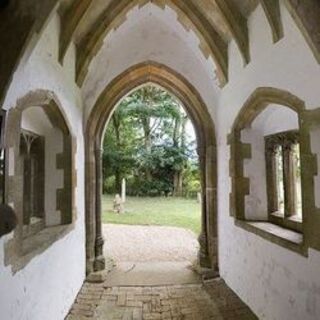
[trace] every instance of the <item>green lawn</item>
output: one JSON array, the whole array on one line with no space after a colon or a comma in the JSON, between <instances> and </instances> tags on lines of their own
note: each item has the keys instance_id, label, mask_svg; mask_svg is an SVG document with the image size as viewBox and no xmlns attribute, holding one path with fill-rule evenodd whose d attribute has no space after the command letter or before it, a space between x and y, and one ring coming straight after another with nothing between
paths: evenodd
<instances>
[{"instance_id":1,"label":"green lawn","mask_svg":"<svg viewBox=\"0 0 320 320\"><path fill-rule=\"evenodd\" d=\"M171 226L182 227L191 230L197 234L199 234L201 229L201 208L199 203L195 200L176 198L152 198L132 197L128 197L124 206L126 212L120 215L113 212L113 197L109 196L103 196L102 204L103 212L103 223L138 225L150 225Z\"/></svg>"}]
</instances>

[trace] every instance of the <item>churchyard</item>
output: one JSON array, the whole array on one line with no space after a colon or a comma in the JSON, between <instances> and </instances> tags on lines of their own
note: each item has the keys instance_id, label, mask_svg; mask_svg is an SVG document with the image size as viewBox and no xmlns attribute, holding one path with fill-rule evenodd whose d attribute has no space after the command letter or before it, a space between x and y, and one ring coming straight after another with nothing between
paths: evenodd
<instances>
[{"instance_id":1,"label":"churchyard","mask_svg":"<svg viewBox=\"0 0 320 320\"><path fill-rule=\"evenodd\" d=\"M176 197L127 197L125 204L123 204L124 211L120 214L113 211L113 205L114 197L109 195L104 195L102 199L103 216L103 223L134 225L147 225L168 226L172 226L184 228L191 230L197 235L200 233L201 225L201 206L196 199L188 199Z\"/></svg>"}]
</instances>

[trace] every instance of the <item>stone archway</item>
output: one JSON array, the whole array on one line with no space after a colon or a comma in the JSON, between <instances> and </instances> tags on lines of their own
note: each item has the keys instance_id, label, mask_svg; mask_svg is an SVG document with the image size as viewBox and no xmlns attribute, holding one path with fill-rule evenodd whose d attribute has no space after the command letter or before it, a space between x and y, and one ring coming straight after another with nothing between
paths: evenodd
<instances>
[{"instance_id":1,"label":"stone archway","mask_svg":"<svg viewBox=\"0 0 320 320\"><path fill-rule=\"evenodd\" d=\"M194 87L182 76L165 66L154 62L147 62L132 67L114 79L101 94L91 112L85 129L86 157L86 244L87 274L104 269L105 263L103 255L103 240L101 228L101 210L102 176L101 148L104 128L117 104L124 96L139 86L149 83L159 85L177 97L183 104L194 126L196 132L201 170L203 196L202 215L202 230L199 238L200 248L199 258L201 266L218 271L217 211L217 188L216 141L214 124L207 108Z\"/></svg>"}]
</instances>

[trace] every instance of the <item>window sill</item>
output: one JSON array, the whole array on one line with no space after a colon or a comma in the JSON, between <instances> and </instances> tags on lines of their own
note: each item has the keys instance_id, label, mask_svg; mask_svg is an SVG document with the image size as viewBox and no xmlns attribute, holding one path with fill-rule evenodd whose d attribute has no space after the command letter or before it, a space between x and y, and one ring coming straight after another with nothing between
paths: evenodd
<instances>
[{"instance_id":1,"label":"window sill","mask_svg":"<svg viewBox=\"0 0 320 320\"><path fill-rule=\"evenodd\" d=\"M34 218L34 216L31 220L29 225L25 225L24 224L22 233L23 235L23 239L26 239L35 235L45 229L45 224L44 219Z\"/></svg>"},{"instance_id":2,"label":"window sill","mask_svg":"<svg viewBox=\"0 0 320 320\"><path fill-rule=\"evenodd\" d=\"M288 217L284 217L283 215L279 215L278 213L273 213L269 215L269 223L277 225L281 227L286 230L292 230L298 233L302 233L302 219L296 215Z\"/></svg>"},{"instance_id":3,"label":"window sill","mask_svg":"<svg viewBox=\"0 0 320 320\"><path fill-rule=\"evenodd\" d=\"M294 215L290 217L287 219L296 223L302 224L303 220L302 222L302 218L297 215Z\"/></svg>"},{"instance_id":4,"label":"window sill","mask_svg":"<svg viewBox=\"0 0 320 320\"><path fill-rule=\"evenodd\" d=\"M301 217L297 215L293 215L289 217L287 217L285 218L283 213L277 212L275 212L270 214L271 216L276 218L287 219L287 220L302 224L302 219Z\"/></svg>"},{"instance_id":5,"label":"window sill","mask_svg":"<svg viewBox=\"0 0 320 320\"><path fill-rule=\"evenodd\" d=\"M51 245L68 234L74 227L74 224L66 225L52 227L48 227L33 235L23 239L20 248L19 253L14 249L15 254L10 253L11 258L10 261L7 261L6 265L12 265L12 269L13 273L15 273L22 269L35 257L41 254L47 250ZM7 244L8 254L15 247L14 243L15 239L12 240Z\"/></svg>"},{"instance_id":6,"label":"window sill","mask_svg":"<svg viewBox=\"0 0 320 320\"><path fill-rule=\"evenodd\" d=\"M284 219L284 214L280 212L274 212L269 214L272 216L278 218Z\"/></svg>"},{"instance_id":7,"label":"window sill","mask_svg":"<svg viewBox=\"0 0 320 320\"><path fill-rule=\"evenodd\" d=\"M303 234L277 225L269 222L263 221L249 221L235 220L235 224L240 227L265 239L271 242L279 245L285 248L296 252L307 257L308 253L304 245Z\"/></svg>"},{"instance_id":8,"label":"window sill","mask_svg":"<svg viewBox=\"0 0 320 320\"><path fill-rule=\"evenodd\" d=\"M47 248L53 243L62 237L68 232L69 226L64 225L62 226L48 227L43 229L39 232L28 237L23 240L22 247L22 256L25 256L38 251L43 251Z\"/></svg>"}]
</instances>

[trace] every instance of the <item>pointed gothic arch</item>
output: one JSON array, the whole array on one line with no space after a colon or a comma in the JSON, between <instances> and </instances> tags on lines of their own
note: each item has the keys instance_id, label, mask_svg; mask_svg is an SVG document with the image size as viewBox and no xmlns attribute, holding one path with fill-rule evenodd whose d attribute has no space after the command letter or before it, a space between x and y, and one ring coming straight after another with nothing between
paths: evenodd
<instances>
[{"instance_id":1,"label":"pointed gothic arch","mask_svg":"<svg viewBox=\"0 0 320 320\"><path fill-rule=\"evenodd\" d=\"M154 62L146 62L132 67L114 79L105 89L97 100L89 116L85 129L86 155L86 237L87 274L104 268L103 243L101 228L101 189L102 183L101 150L104 128L114 109L122 98L136 88L147 83L151 83L161 86L180 100L193 123L196 133L198 145L198 151L200 162L203 194L202 209L202 231L199 238L200 246L199 258L201 266L213 269L218 272L217 212L217 185L216 146L215 127L207 107L194 87L184 78L179 74L165 66Z\"/></svg>"}]
</instances>

